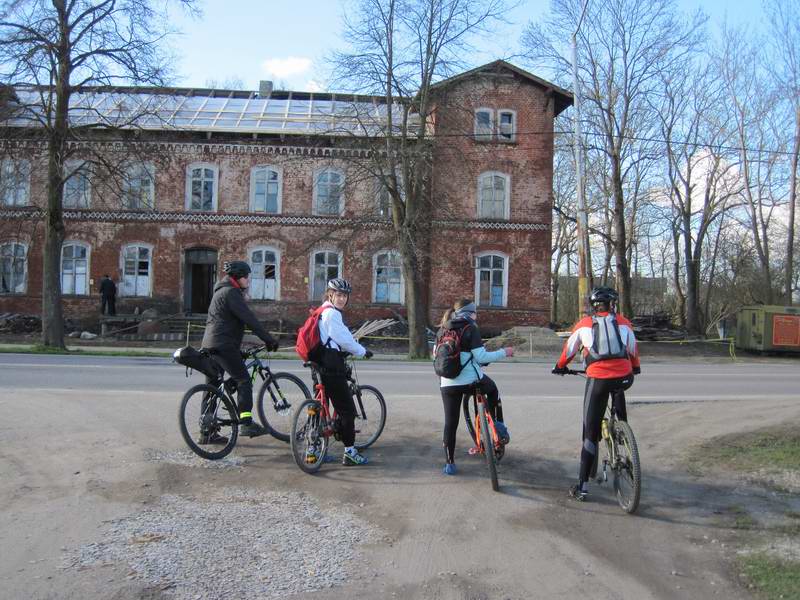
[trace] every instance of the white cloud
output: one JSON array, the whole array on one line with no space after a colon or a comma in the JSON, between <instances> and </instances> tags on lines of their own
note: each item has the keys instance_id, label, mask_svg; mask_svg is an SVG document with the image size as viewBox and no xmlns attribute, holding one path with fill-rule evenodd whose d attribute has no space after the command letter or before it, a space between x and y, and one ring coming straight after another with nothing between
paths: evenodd
<instances>
[{"instance_id":1,"label":"white cloud","mask_svg":"<svg viewBox=\"0 0 800 600\"><path fill-rule=\"evenodd\" d=\"M270 75L277 78L284 78L306 72L312 66L312 61L310 58L289 56L291 57L268 59L262 63L262 67L266 74Z\"/></svg>"}]
</instances>

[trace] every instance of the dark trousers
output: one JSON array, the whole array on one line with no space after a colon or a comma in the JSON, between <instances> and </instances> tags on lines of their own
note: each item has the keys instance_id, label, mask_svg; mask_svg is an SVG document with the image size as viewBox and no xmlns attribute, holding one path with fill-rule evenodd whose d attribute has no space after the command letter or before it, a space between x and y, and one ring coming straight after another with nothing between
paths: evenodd
<instances>
[{"instance_id":1,"label":"dark trousers","mask_svg":"<svg viewBox=\"0 0 800 600\"><path fill-rule=\"evenodd\" d=\"M108 315L112 316L116 315L115 304L115 296L107 296L103 295L101 298L101 314L106 314L106 309Z\"/></svg>"},{"instance_id":2,"label":"dark trousers","mask_svg":"<svg viewBox=\"0 0 800 600\"><path fill-rule=\"evenodd\" d=\"M213 360L226 372L234 379L237 387L237 401L239 413L251 413L253 406L253 392L252 383L244 361L239 350L234 348L218 348L216 349L208 349ZM207 382L212 383L214 382L207 377Z\"/></svg>"},{"instance_id":3,"label":"dark trousers","mask_svg":"<svg viewBox=\"0 0 800 600\"><path fill-rule=\"evenodd\" d=\"M346 374L344 359L343 355L334 349L324 348L319 361L322 367L321 375L326 394L333 405L337 417L339 430L343 444L347 447L353 446L355 442L355 416L356 412L355 405Z\"/></svg>"},{"instance_id":4,"label":"dark trousers","mask_svg":"<svg viewBox=\"0 0 800 600\"><path fill-rule=\"evenodd\" d=\"M473 385L449 386L440 388L443 402L445 419L443 437L443 444L448 464L454 462L454 453L456 438L456 434L459 423L463 396L471 393ZM492 379L484 375L480 381L480 387L486 398L487 407L494 420L502 420L502 407L497 386Z\"/></svg>"},{"instance_id":5,"label":"dark trousers","mask_svg":"<svg viewBox=\"0 0 800 600\"><path fill-rule=\"evenodd\" d=\"M587 378L584 398L581 455L579 471L579 481L583 482L588 481L594 471L598 454L598 444L601 434L601 423L606 410L609 396L611 396L613 409L618 419L622 421L627 421L627 415L624 390L622 386L623 379L607 379Z\"/></svg>"}]
</instances>

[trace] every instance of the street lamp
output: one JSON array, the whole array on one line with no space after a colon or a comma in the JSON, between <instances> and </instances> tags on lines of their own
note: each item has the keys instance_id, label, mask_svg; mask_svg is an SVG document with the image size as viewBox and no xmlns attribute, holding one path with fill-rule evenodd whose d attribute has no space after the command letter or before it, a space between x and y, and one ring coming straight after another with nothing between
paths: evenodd
<instances>
[{"instance_id":1,"label":"street lamp","mask_svg":"<svg viewBox=\"0 0 800 600\"><path fill-rule=\"evenodd\" d=\"M577 61L577 34L579 30L587 8L588 0L585 0L580 18L575 31L572 35L572 55L574 108L575 112L574 125L574 147L576 170L577 213L576 217L578 260L578 312L579 316L589 313L588 296L592 278L591 269L591 257L588 233L588 220L585 200L583 176L583 150L581 126L580 95Z\"/></svg>"}]
</instances>

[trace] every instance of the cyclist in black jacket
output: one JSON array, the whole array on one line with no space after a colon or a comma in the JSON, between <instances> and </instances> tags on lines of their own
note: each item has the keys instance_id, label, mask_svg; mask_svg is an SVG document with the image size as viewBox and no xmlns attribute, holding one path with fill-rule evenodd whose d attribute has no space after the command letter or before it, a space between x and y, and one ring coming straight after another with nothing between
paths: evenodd
<instances>
[{"instance_id":1,"label":"cyclist in black jacket","mask_svg":"<svg viewBox=\"0 0 800 600\"><path fill-rule=\"evenodd\" d=\"M212 357L234 380L237 386L237 398L240 421L240 435L253 437L265 434L266 430L252 420L252 384L240 351L246 325L263 341L270 352L278 349L278 343L264 328L245 302L244 292L249 286L250 265L243 261L225 262L223 268L226 275L215 287L213 296L209 307L202 348L208 350ZM200 443L211 444L228 442L224 437L216 435L202 439Z\"/></svg>"}]
</instances>

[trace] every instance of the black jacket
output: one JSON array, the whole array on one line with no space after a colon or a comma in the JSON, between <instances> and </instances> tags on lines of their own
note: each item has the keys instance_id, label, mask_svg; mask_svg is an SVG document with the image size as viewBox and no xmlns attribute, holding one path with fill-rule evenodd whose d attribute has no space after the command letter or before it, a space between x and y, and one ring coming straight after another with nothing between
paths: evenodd
<instances>
[{"instance_id":1,"label":"black jacket","mask_svg":"<svg viewBox=\"0 0 800 600\"><path fill-rule=\"evenodd\" d=\"M101 296L110 297L114 297L116 294L116 286L113 281L109 278L103 278L100 283L99 289Z\"/></svg>"},{"instance_id":2,"label":"black jacket","mask_svg":"<svg viewBox=\"0 0 800 600\"><path fill-rule=\"evenodd\" d=\"M242 290L234 286L230 278L226 277L216 284L211 302L208 311L205 333L202 341L202 347L209 349L239 349L243 338L245 326L249 327L257 336L267 344L271 344L275 342L271 335L267 332L247 305Z\"/></svg>"}]
</instances>

